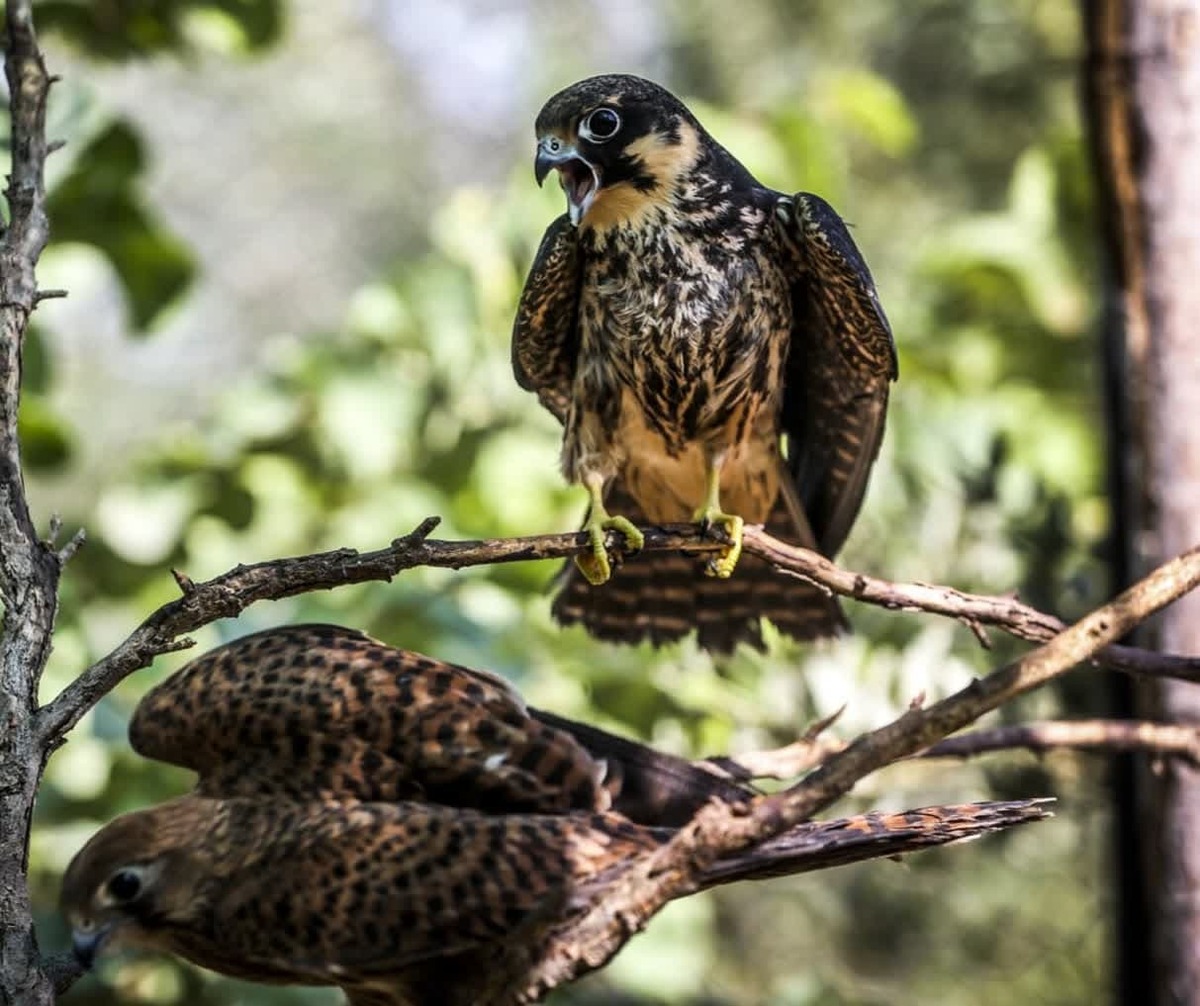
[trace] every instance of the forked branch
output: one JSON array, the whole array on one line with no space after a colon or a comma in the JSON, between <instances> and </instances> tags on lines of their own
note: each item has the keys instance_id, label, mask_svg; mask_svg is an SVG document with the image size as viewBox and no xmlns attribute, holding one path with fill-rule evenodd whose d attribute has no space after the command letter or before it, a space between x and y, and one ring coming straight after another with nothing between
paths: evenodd
<instances>
[{"instance_id":1,"label":"forked branch","mask_svg":"<svg viewBox=\"0 0 1200 1006\"><path fill-rule=\"evenodd\" d=\"M603 965L668 902L699 888L704 871L716 860L770 839L808 819L850 791L860 779L889 764L922 751L1008 701L1058 678L1123 636L1155 612L1200 585L1200 547L1166 563L1117 598L1088 615L1045 644L927 708L915 706L890 723L861 736L842 751L832 755L807 778L781 794L759 798L748 805L710 804L666 846L631 867L625 876L560 935L565 952L542 958L518 1002L535 1001L543 992Z\"/></svg>"}]
</instances>

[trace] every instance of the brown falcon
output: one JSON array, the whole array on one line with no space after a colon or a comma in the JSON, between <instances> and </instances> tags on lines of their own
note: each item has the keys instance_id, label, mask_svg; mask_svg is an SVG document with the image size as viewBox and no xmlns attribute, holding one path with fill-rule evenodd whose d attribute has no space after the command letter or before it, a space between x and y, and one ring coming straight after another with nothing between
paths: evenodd
<instances>
[{"instance_id":1,"label":"brown falcon","mask_svg":"<svg viewBox=\"0 0 1200 1006\"><path fill-rule=\"evenodd\" d=\"M569 942L552 952L553 936L613 882L672 836L672 829L645 827L614 813L497 814L411 802L297 801L273 795L220 799L191 795L117 818L93 837L68 866L60 902L73 933L75 953L88 966L103 949L138 948L173 953L223 974L266 983L342 986L353 1006L478 1006L495 1001L490 986L502 972L508 992L521 988L542 954L571 952ZM700 876L700 889L739 880L762 879L942 844L1046 816L1035 802L942 807L896 814L872 814L803 825L782 837L709 865Z\"/></svg>"},{"instance_id":2,"label":"brown falcon","mask_svg":"<svg viewBox=\"0 0 1200 1006\"><path fill-rule=\"evenodd\" d=\"M868 269L841 218L823 199L809 193L785 194L764 187L708 133L680 101L657 84L624 74L582 80L550 98L536 119L538 181L557 168L569 208L546 232L526 282L514 326L513 360L516 376L564 425L562 464L566 479L586 486L591 505L584 525L593 547L567 575L554 606L557 618L610 640L665 642L697 629L701 647L728 652L741 640L761 647L760 616L799 640L834 634L843 623L839 607L818 589L772 573L766 564L749 556L738 565L743 522L764 524L776 536L832 556L842 546L859 509L883 433L889 386L897 371L894 343ZM658 553L630 557L606 589L595 589L611 576L604 532L619 529L634 549L642 543L636 523L689 521L721 526L732 543L704 567L716 580L706 582L688 557Z\"/></svg>"},{"instance_id":3,"label":"brown falcon","mask_svg":"<svg viewBox=\"0 0 1200 1006\"><path fill-rule=\"evenodd\" d=\"M659 848L708 796L748 800L750 793L684 761L566 720L527 710L514 690L498 678L388 647L356 632L331 626L300 626L253 635L200 657L147 695L135 713L130 735L140 751L198 771L197 792L114 820L93 837L67 868L61 899L79 958L88 964L99 951L128 946L174 953L219 972L262 982L342 986L354 1006L476 1005L489 1002L497 976L518 987L544 954L568 952L553 937L622 873ZM707 866L700 886L793 873L936 845L1042 817L1045 810L1028 802L933 808L901 814L872 814L809 824ZM630 805L647 819L637 822L616 811L629 796L604 770L614 765L649 788ZM587 747L604 750L603 764Z\"/></svg>"}]
</instances>

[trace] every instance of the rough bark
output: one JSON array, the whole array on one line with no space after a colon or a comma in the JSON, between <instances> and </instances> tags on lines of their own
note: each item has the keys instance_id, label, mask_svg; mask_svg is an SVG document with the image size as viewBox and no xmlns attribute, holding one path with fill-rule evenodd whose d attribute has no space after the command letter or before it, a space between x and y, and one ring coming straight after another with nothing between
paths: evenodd
<instances>
[{"instance_id":1,"label":"rough bark","mask_svg":"<svg viewBox=\"0 0 1200 1006\"><path fill-rule=\"evenodd\" d=\"M47 239L48 227L44 211L45 111L50 82L36 43L29 0L9 0L6 11L6 74L12 111L11 137L12 165L6 195L11 216L0 243L0 602L4 607L0 648L0 1003L49 1005L54 992L40 966L25 878L30 824L35 794L47 753L35 736L33 718L38 682L48 653L55 615L61 557L50 544L40 541L26 504L17 429L22 349L27 322L38 301L34 268Z\"/></svg>"},{"instance_id":2,"label":"rough bark","mask_svg":"<svg viewBox=\"0 0 1200 1006\"><path fill-rule=\"evenodd\" d=\"M1122 335L1107 356L1115 446L1114 503L1133 568L1144 568L1200 537L1200 282L1200 0L1097 0L1084 6L1090 47L1086 77L1092 141L1099 171L1101 206L1116 292L1110 319ZM1158 773L1141 771L1117 777L1136 786L1139 795L1119 808L1122 840L1117 852L1127 867L1122 888L1126 938L1121 945L1122 1000L1155 998L1156 1003L1200 1004L1200 847L1194 839L1200 828L1200 776L1194 766L1173 762ZM1193 684L1166 681L1140 685L1136 703L1117 697L1156 719L1188 725L1200 722L1200 690ZM1156 628L1160 647L1183 654L1200 654L1200 604L1194 596L1164 615ZM1140 865L1128 870L1133 854L1141 855Z\"/></svg>"}]
</instances>

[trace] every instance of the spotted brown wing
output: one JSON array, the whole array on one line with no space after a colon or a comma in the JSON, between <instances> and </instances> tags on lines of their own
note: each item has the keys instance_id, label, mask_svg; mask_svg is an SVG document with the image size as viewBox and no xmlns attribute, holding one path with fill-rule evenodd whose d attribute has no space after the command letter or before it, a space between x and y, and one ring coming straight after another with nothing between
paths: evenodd
<instances>
[{"instance_id":1,"label":"spotted brown wing","mask_svg":"<svg viewBox=\"0 0 1200 1006\"><path fill-rule=\"evenodd\" d=\"M792 293L794 317L781 422L788 439L787 463L820 550L831 557L840 549L857 515L883 435L890 384L897 376L897 356L891 330L879 301L872 277L843 220L826 201L812 194L800 193L780 201L778 219L794 256Z\"/></svg>"},{"instance_id":2,"label":"spotted brown wing","mask_svg":"<svg viewBox=\"0 0 1200 1006\"><path fill-rule=\"evenodd\" d=\"M576 230L565 213L550 224L542 240L523 289L514 323L512 346L512 362L517 381L523 389L536 392L541 403L564 424L570 408L579 339L577 319L581 275Z\"/></svg>"},{"instance_id":3,"label":"spotted brown wing","mask_svg":"<svg viewBox=\"0 0 1200 1006\"><path fill-rule=\"evenodd\" d=\"M279 628L245 637L197 658L145 696L130 722L130 739L139 754L197 771L199 792L214 796L280 793L307 800L322 798L386 801L422 799L454 806L519 812L603 809L611 798L602 785L605 767L568 734L533 718L511 686L498 677L393 648L360 633L328 624Z\"/></svg>"},{"instance_id":4,"label":"spotted brown wing","mask_svg":"<svg viewBox=\"0 0 1200 1006\"><path fill-rule=\"evenodd\" d=\"M351 987L394 982L402 988L412 966L509 940L534 937L528 930L558 917L581 884L601 884L609 870L658 845L659 839L614 815L488 815L467 810L412 804L341 804L242 799L216 802L225 827L200 850L226 879L213 893L212 930L221 946L220 970L275 980L314 980Z\"/></svg>"}]
</instances>

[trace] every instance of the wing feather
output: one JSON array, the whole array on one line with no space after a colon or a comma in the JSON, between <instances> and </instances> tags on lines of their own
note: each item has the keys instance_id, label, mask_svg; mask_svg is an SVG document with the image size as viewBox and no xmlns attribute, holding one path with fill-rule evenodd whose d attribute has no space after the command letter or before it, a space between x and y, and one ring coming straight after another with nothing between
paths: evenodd
<instances>
[{"instance_id":1,"label":"wing feather","mask_svg":"<svg viewBox=\"0 0 1200 1006\"><path fill-rule=\"evenodd\" d=\"M326 797L375 801L426 799L448 805L492 810L549 812L606 807L610 796L600 785L604 767L567 733L536 720L510 684L495 676L387 646L359 632L329 625L300 625L249 635L201 656L149 692L138 705L130 724L130 741L139 754L197 771L199 791L213 797L283 794L306 800Z\"/></svg>"},{"instance_id":2,"label":"wing feather","mask_svg":"<svg viewBox=\"0 0 1200 1006\"><path fill-rule=\"evenodd\" d=\"M577 232L565 213L549 226L539 247L520 299L513 329L512 362L517 381L523 389L536 392L541 403L564 424L570 408L579 339L577 322L580 278Z\"/></svg>"},{"instance_id":3,"label":"wing feather","mask_svg":"<svg viewBox=\"0 0 1200 1006\"><path fill-rule=\"evenodd\" d=\"M781 421L788 438L787 461L800 499L822 553L832 556L840 549L860 509L870 471L881 444L891 381L897 377L897 358L892 333L867 266L842 219L825 200L806 192L781 200L778 217L786 239L795 254L792 290L794 319Z\"/></svg>"}]
</instances>

